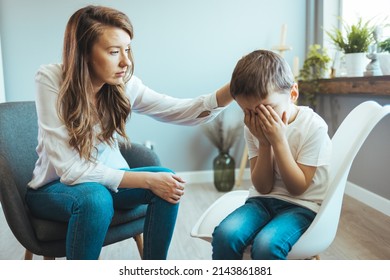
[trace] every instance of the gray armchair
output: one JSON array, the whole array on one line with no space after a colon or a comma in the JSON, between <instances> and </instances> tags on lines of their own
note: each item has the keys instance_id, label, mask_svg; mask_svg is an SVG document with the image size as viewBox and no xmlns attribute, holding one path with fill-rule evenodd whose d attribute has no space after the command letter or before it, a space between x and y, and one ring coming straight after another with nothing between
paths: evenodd
<instances>
[{"instance_id":1,"label":"gray armchair","mask_svg":"<svg viewBox=\"0 0 390 280\"><path fill-rule=\"evenodd\" d=\"M30 180L37 157L35 150L37 143L37 118L35 104L32 100L25 102L16 102L0 103L0 199L6 220L15 237L26 249L25 259L32 259L33 254L41 255L48 259L65 256L65 239L67 227L67 223L56 222L37 218L30 213L25 203L24 197L27 185ZM142 235L147 205L142 205L133 209L124 211L116 211L105 239L104 246L130 238L134 238L137 243L139 252L142 259L143 242ZM121 147L121 151L130 167L151 166L161 165L159 159L153 151L139 144L132 143L131 148Z\"/></svg>"}]
</instances>

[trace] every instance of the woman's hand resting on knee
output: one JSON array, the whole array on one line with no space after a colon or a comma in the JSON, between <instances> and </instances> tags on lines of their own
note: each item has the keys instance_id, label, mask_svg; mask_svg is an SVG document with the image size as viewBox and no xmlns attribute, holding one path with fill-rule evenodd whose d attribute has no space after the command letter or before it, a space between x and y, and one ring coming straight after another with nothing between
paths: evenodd
<instances>
[{"instance_id":1,"label":"woman's hand resting on knee","mask_svg":"<svg viewBox=\"0 0 390 280\"><path fill-rule=\"evenodd\" d=\"M175 174L170 173L166 172L126 172L119 186L119 187L124 188L145 188L151 190L155 194L161 198L173 204L179 203L181 197L184 193L185 181L180 177Z\"/></svg>"},{"instance_id":2,"label":"woman's hand resting on knee","mask_svg":"<svg viewBox=\"0 0 390 280\"><path fill-rule=\"evenodd\" d=\"M158 196L167 201L171 203L175 204L179 202L181 197L184 193L184 187L185 181L180 177L174 174L170 173L162 172L156 173L150 173L147 179L147 185L150 190Z\"/></svg>"}]
</instances>

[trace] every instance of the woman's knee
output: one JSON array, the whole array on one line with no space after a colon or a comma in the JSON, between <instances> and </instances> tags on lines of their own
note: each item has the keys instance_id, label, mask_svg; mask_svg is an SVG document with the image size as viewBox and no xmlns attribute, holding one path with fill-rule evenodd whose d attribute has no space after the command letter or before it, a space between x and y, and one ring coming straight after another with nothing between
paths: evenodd
<instances>
[{"instance_id":1,"label":"woman's knee","mask_svg":"<svg viewBox=\"0 0 390 280\"><path fill-rule=\"evenodd\" d=\"M175 174L175 172L168 168L160 166L147 166L145 167L140 167L128 169L122 169L124 170L132 172L165 172Z\"/></svg>"}]
</instances>

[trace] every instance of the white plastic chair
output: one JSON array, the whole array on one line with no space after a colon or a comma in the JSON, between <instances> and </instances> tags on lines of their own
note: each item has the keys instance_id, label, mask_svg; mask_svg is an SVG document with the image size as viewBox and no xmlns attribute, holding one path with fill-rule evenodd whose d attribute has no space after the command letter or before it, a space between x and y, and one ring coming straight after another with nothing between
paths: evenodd
<instances>
[{"instance_id":1,"label":"white plastic chair","mask_svg":"<svg viewBox=\"0 0 390 280\"><path fill-rule=\"evenodd\" d=\"M382 106L373 101L366 101L359 105L350 112L341 124L332 138L332 143L333 147L330 168L330 184L328 192L317 215L310 226L293 247L288 255L288 259L307 259L314 258L319 259L319 254L328 248L335 238L338 226L345 187L352 163L362 145L372 130L383 117L390 113L390 105ZM199 238L211 242L214 228L229 214L244 203L248 195L248 191L233 191L225 194L213 203L203 214L196 223L191 232L191 236ZM244 259L249 257L249 250L248 247L244 254Z\"/></svg>"}]
</instances>

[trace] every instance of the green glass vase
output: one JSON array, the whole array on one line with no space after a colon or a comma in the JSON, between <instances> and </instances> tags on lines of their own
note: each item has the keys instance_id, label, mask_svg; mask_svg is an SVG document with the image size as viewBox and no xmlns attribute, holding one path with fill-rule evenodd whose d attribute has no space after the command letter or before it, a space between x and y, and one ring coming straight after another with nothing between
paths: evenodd
<instances>
[{"instance_id":1,"label":"green glass vase","mask_svg":"<svg viewBox=\"0 0 390 280\"><path fill-rule=\"evenodd\" d=\"M213 162L214 176L214 184L217 190L221 192L226 192L231 191L234 186L235 182L235 163L234 158L230 156L228 152L220 152Z\"/></svg>"}]
</instances>

